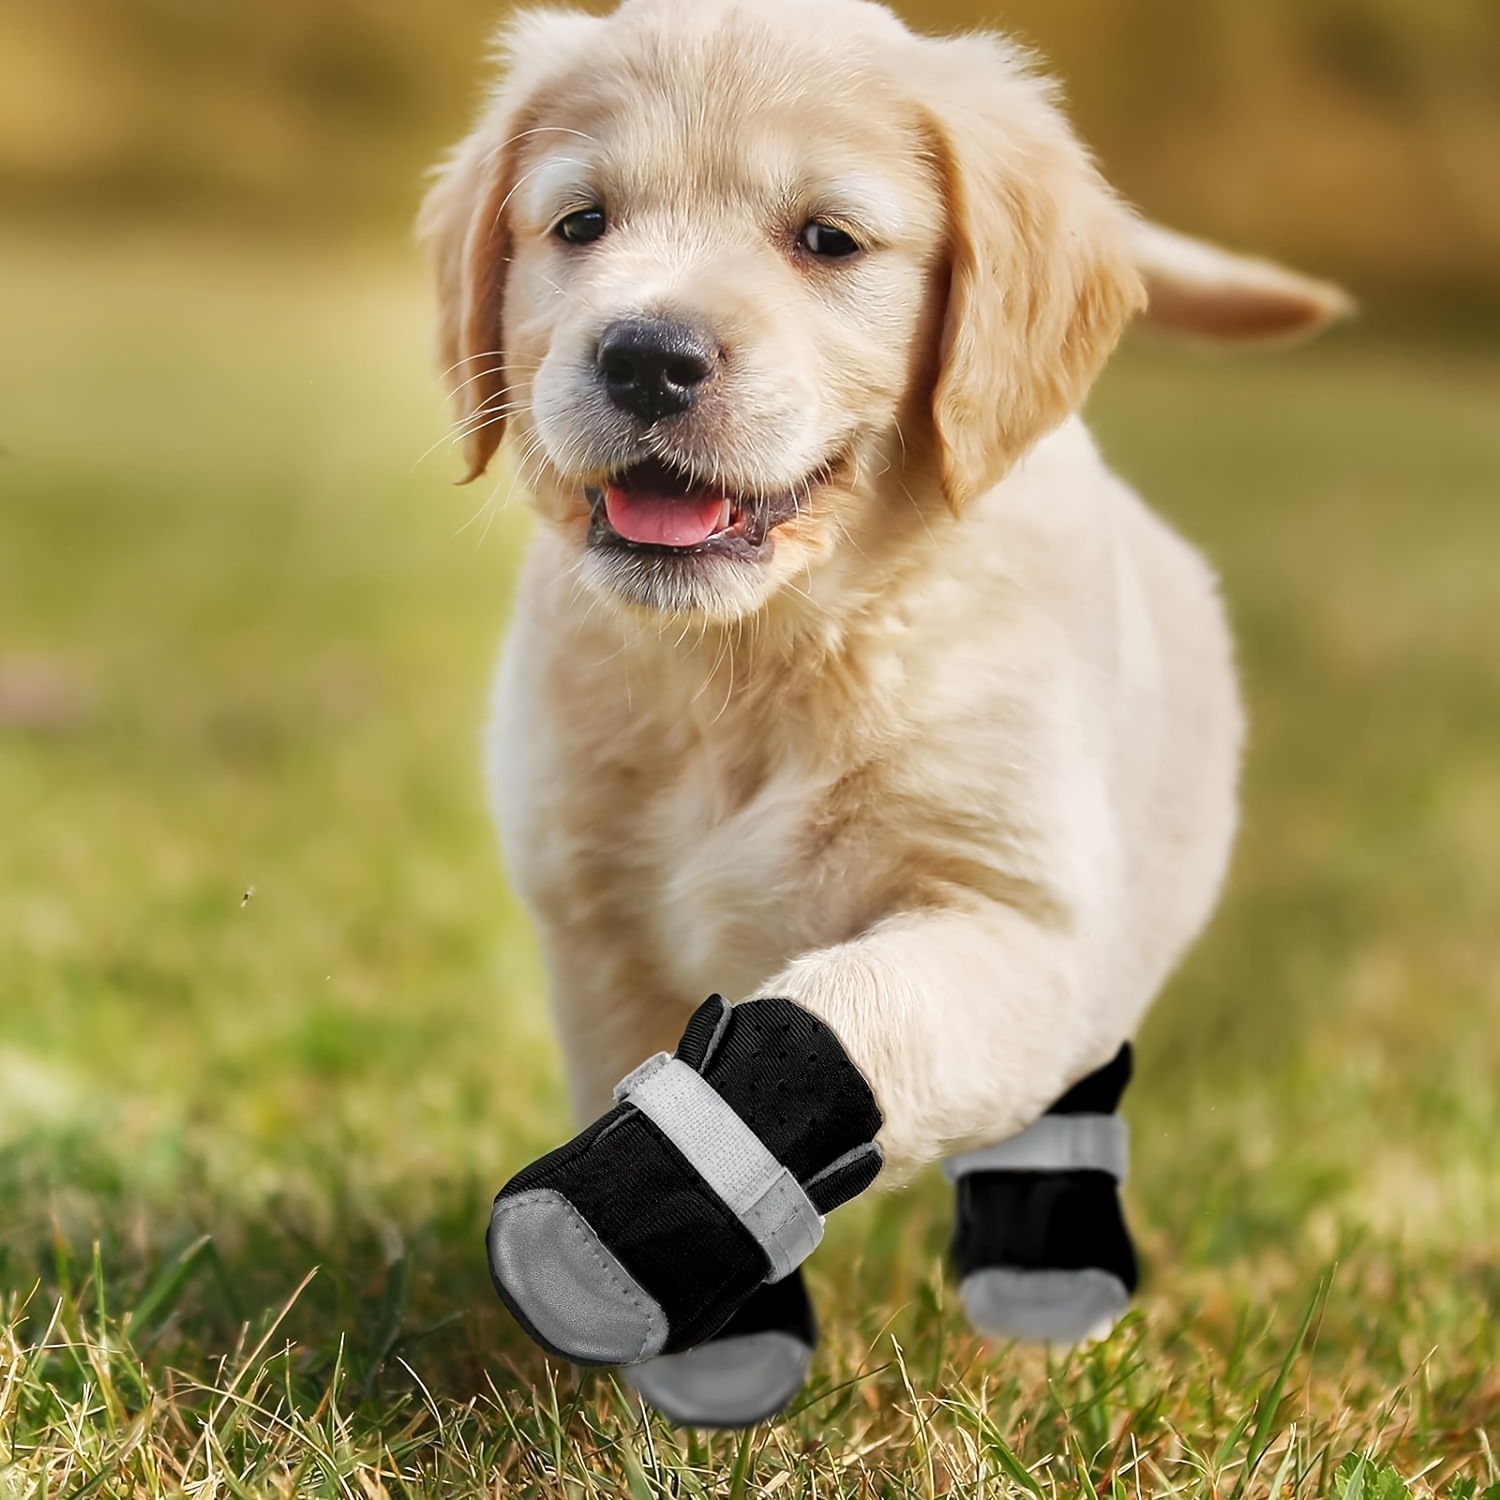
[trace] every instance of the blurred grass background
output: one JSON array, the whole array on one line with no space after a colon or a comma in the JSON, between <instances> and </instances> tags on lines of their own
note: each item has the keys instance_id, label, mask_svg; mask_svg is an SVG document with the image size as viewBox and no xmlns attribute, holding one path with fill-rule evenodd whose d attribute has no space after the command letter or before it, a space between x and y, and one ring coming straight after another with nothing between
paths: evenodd
<instances>
[{"instance_id":1,"label":"blurred grass background","mask_svg":"<svg viewBox=\"0 0 1500 1500\"><path fill-rule=\"evenodd\" d=\"M1130 1200L1150 1269L1142 1315L1095 1355L1056 1363L978 1350L943 1288L944 1190L935 1180L843 1213L811 1272L830 1335L808 1409L777 1433L698 1446L642 1421L604 1376L550 1378L492 1301L478 1241L488 1197L508 1173L569 1130L535 954L495 858L477 769L477 728L526 517L498 491L457 489L427 347L430 305L407 231L421 169L462 129L492 8L475 0L9 0L0 10L0 1466L0 1493L538 1493L708 1494L731 1469L794 1494L966 1494L1007 1468L980 1419L1060 1494L1114 1482L1226 1495L1286 1459L1286 1493L1334 1493L1341 1454L1368 1450L1436 1494L1499 1482L1500 1412L1500 629L1500 9L1481 0L1028 0L1004 10L908 6L920 24L1007 23L1051 58L1111 176L1154 215L1345 279L1370 308L1362 324L1297 353L1221 361L1133 337L1091 403L1110 459L1216 561L1235 622L1253 725L1242 842L1221 916L1150 1016L1129 1109L1138 1140ZM1333 1281L1285 1388L1271 1381L1321 1276ZM258 1397L203 1434L225 1367ZM314 1279L258 1362L246 1354L312 1266Z\"/></svg>"},{"instance_id":2,"label":"blurred grass background","mask_svg":"<svg viewBox=\"0 0 1500 1500\"><path fill-rule=\"evenodd\" d=\"M902 13L927 28L1000 24L1035 45L1066 85L1074 115L1114 182L1149 211L1191 230L1263 248L1372 288L1470 300L1500 295L1500 9L1486 0L927 0L908 0ZM9 0L0 11L0 205L36 213L212 214L235 224L404 226L418 175L462 128L475 96L481 43L498 12L487 0L45 0Z\"/></svg>"}]
</instances>

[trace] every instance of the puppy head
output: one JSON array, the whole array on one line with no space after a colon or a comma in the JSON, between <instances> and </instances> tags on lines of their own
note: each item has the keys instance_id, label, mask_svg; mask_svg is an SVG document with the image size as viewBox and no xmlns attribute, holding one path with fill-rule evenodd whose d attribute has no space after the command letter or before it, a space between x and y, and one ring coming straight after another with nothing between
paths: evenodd
<instances>
[{"instance_id":1,"label":"puppy head","mask_svg":"<svg viewBox=\"0 0 1500 1500\"><path fill-rule=\"evenodd\" d=\"M439 276L443 356L453 375L471 479L484 470L509 424L521 476L545 518L573 538L585 582L612 599L649 610L732 619L757 610L799 575L882 555L945 506L955 510L989 487L1077 405L1144 292L1129 253L1134 223L1098 177L1047 94L1016 53L985 37L943 41L915 38L884 8L858 0L631 0L607 19L542 12L520 19L508 37L506 81L440 176L423 213Z\"/></svg>"}]
</instances>

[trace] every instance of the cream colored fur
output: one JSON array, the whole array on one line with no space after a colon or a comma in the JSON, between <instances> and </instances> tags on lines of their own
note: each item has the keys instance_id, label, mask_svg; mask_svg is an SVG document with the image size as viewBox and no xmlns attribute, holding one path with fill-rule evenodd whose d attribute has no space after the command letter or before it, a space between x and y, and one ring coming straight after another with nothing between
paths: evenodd
<instances>
[{"instance_id":1,"label":"cream colored fur","mask_svg":"<svg viewBox=\"0 0 1500 1500\"><path fill-rule=\"evenodd\" d=\"M1075 411L1127 321L1147 300L1167 324L1211 334L1306 331L1339 310L1331 288L1141 225L1106 188L1023 57L994 38L922 39L864 0L632 0L611 18L531 13L510 31L504 80L436 183L423 216L439 276L443 363L452 370L471 477L486 468L508 423L518 472L540 513L496 687L487 765L510 872L538 921L578 1115L593 1118L619 1076L675 1038L706 994L790 996L829 1022L870 1080L884 1113L888 1177L1019 1131L1072 1082L1111 1057L1212 910L1231 848L1242 724L1229 638L1209 567L1105 468ZM647 312L708 325L728 352L697 408L649 439L652 452L741 491L795 490L803 503L765 564L665 571L590 547L586 491L634 442L599 393L591 353L610 319ZM827 266L798 257L797 226L816 215L855 229L866 252ZM596 200L609 210L610 233L583 248L550 233L560 215Z\"/></svg>"}]
</instances>

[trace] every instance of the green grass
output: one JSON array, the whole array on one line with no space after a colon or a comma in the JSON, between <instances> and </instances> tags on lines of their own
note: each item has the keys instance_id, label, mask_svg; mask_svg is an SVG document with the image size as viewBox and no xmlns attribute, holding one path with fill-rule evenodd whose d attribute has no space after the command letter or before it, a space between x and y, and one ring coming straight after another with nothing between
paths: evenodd
<instances>
[{"instance_id":1,"label":"green grass","mask_svg":"<svg viewBox=\"0 0 1500 1500\"><path fill-rule=\"evenodd\" d=\"M396 250L0 241L0 1340L0 1496L913 1495L1470 1497L1500 1482L1500 729L1500 355L1346 335L1314 350L1229 363L1148 344L1128 350L1095 399L1096 423L1111 458L1218 561L1239 635L1253 722L1244 837L1221 916L1151 1015L1128 1108L1138 1142L1128 1194L1148 1267L1140 1306L1105 1345L1069 1357L982 1347L967 1333L942 1267L947 1205L939 1180L850 1207L809 1270L826 1337L809 1392L786 1424L707 1440L650 1421L610 1376L548 1364L505 1319L486 1284L480 1239L489 1197L507 1174L570 1130L531 938L506 893L483 808L475 738L525 517L453 487L426 349L426 306L412 258Z\"/></svg>"}]
</instances>

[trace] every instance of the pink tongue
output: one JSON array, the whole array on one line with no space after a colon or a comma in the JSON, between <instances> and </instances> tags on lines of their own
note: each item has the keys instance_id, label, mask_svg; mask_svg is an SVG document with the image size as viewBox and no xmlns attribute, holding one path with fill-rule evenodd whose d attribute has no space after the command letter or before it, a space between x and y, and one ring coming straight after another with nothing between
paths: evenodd
<instances>
[{"instance_id":1,"label":"pink tongue","mask_svg":"<svg viewBox=\"0 0 1500 1500\"><path fill-rule=\"evenodd\" d=\"M610 525L620 537L632 542L673 547L697 546L731 523L730 501L720 496L667 496L629 492L609 485L605 490L605 508Z\"/></svg>"}]
</instances>

